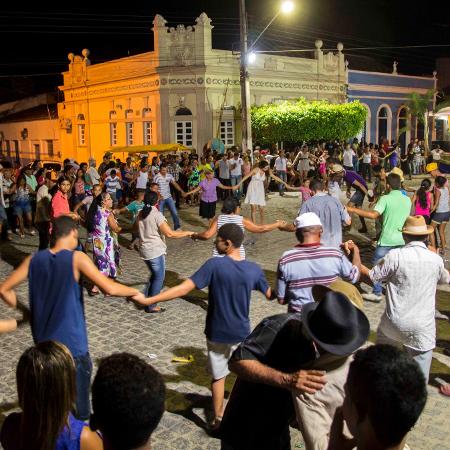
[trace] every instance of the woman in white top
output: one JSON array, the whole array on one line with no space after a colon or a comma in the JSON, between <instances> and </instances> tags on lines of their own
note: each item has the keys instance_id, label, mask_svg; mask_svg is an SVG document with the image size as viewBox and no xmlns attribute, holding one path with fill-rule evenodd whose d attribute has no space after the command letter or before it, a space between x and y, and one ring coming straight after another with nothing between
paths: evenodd
<instances>
[{"instance_id":1,"label":"woman in white top","mask_svg":"<svg viewBox=\"0 0 450 450\"><path fill-rule=\"evenodd\" d=\"M308 173L310 170L310 155L309 150L307 145L304 145L299 152L296 157L298 160L297 170L300 174L301 182L302 182L308 177Z\"/></svg>"},{"instance_id":2,"label":"woman in white top","mask_svg":"<svg viewBox=\"0 0 450 450\"><path fill-rule=\"evenodd\" d=\"M145 194L144 201L144 207L139 213L135 225L138 229L140 241L140 255L149 269L150 273L150 277L144 293L147 297L157 295L163 287L165 275L165 257L167 249L165 242L165 237L176 238L182 238L192 236L193 232L190 231L172 230L168 224L164 216L159 212L155 206L158 201L158 194L151 191ZM145 307L145 312L154 313L162 312L164 310L156 305Z\"/></svg>"},{"instance_id":3,"label":"woman in white top","mask_svg":"<svg viewBox=\"0 0 450 450\"><path fill-rule=\"evenodd\" d=\"M256 223L256 211L258 207L260 215L260 220L261 226L264 222L264 208L266 204L264 184L266 180L266 174L277 182L287 186L285 182L273 174L271 170L268 162L264 160L259 162L257 167L256 167L247 175L242 179L238 186L239 186L251 177L251 180L248 186L245 201L246 204L250 204L251 208L251 216L252 222Z\"/></svg>"},{"instance_id":4,"label":"woman in white top","mask_svg":"<svg viewBox=\"0 0 450 450\"><path fill-rule=\"evenodd\" d=\"M232 223L238 225L243 231L246 230L255 233L262 233L274 230L284 226L287 222L279 220L271 224L263 225L258 225L246 218L240 215L240 202L234 197L228 197L223 201L222 214L214 218L210 226L206 231L192 235L192 239L207 240L216 235L219 228L225 224ZM240 255L244 260L246 256L244 246L241 244L240 251ZM213 256L218 257L224 255L219 255L215 247L213 251Z\"/></svg>"}]
</instances>

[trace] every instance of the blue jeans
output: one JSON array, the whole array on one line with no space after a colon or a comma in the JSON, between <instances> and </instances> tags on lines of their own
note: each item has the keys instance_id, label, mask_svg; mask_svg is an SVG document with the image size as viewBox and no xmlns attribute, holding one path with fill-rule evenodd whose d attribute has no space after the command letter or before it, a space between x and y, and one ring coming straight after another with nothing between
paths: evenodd
<instances>
[{"instance_id":1,"label":"blue jeans","mask_svg":"<svg viewBox=\"0 0 450 450\"><path fill-rule=\"evenodd\" d=\"M172 217L174 225L174 229L176 230L180 227L180 223L175 204L174 200L170 196L169 198L160 200L159 204L159 208L160 212L164 215L164 210L166 206L167 206Z\"/></svg>"},{"instance_id":2,"label":"blue jeans","mask_svg":"<svg viewBox=\"0 0 450 450\"><path fill-rule=\"evenodd\" d=\"M162 289L164 284L165 274L165 254L153 259L145 260L144 261L146 264L150 271L150 277L147 285L145 289L144 293L147 297L151 297L155 295L159 294ZM156 304L146 307L146 311L150 311L156 307Z\"/></svg>"},{"instance_id":3,"label":"blue jeans","mask_svg":"<svg viewBox=\"0 0 450 450\"><path fill-rule=\"evenodd\" d=\"M75 417L80 420L87 420L90 416L90 400L89 396L92 371L92 362L89 353L75 357L74 358L76 370L76 406Z\"/></svg>"},{"instance_id":4,"label":"blue jeans","mask_svg":"<svg viewBox=\"0 0 450 450\"><path fill-rule=\"evenodd\" d=\"M403 246L377 246L373 257L373 265L375 265L392 249L398 248ZM382 293L382 287L383 287L381 283L374 283L373 288L373 293L377 295L381 295Z\"/></svg>"},{"instance_id":5,"label":"blue jeans","mask_svg":"<svg viewBox=\"0 0 450 450\"><path fill-rule=\"evenodd\" d=\"M231 186L233 186L237 185L241 182L242 178L242 175L235 176L231 175L230 178ZM239 189L235 191L234 190L233 194L236 198L240 199L241 195L241 190Z\"/></svg>"},{"instance_id":6,"label":"blue jeans","mask_svg":"<svg viewBox=\"0 0 450 450\"><path fill-rule=\"evenodd\" d=\"M277 173L276 175L282 180L286 182L287 182L287 172L285 171L277 171ZM283 184L279 183L279 193L283 193L285 189L285 187Z\"/></svg>"}]
</instances>

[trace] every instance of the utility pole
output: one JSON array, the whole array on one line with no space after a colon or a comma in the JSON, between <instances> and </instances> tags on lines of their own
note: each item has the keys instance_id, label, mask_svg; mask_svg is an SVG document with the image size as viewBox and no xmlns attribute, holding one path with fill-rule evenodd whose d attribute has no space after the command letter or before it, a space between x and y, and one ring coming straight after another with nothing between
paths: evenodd
<instances>
[{"instance_id":1,"label":"utility pole","mask_svg":"<svg viewBox=\"0 0 450 450\"><path fill-rule=\"evenodd\" d=\"M250 101L250 90L249 77L247 65L248 61L248 46L247 23L247 18L245 0L240 0L240 42L241 46L240 57L240 74L241 96L241 108L242 130L242 152L244 153L248 150L250 150L251 162L253 166L253 150L251 130Z\"/></svg>"}]
</instances>

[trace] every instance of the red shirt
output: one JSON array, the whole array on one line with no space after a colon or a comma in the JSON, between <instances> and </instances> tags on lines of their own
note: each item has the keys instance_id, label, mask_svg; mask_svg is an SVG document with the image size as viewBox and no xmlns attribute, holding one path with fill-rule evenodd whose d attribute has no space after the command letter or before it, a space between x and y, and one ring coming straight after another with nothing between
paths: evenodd
<instances>
[{"instance_id":1,"label":"red shirt","mask_svg":"<svg viewBox=\"0 0 450 450\"><path fill-rule=\"evenodd\" d=\"M68 199L68 197L58 190L52 199L51 204L52 208L51 209L51 218L54 219L62 215L70 213L70 209Z\"/></svg>"}]
</instances>

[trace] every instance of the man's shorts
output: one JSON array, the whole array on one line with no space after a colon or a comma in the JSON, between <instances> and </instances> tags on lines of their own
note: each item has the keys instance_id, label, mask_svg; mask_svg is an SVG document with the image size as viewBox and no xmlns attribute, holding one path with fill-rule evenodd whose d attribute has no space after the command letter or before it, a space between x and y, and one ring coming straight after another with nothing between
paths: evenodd
<instances>
[{"instance_id":1,"label":"man's shorts","mask_svg":"<svg viewBox=\"0 0 450 450\"><path fill-rule=\"evenodd\" d=\"M358 207L361 207L363 204L365 196L365 194L361 191L357 189L352 196L349 201L354 205Z\"/></svg>"},{"instance_id":2,"label":"man's shorts","mask_svg":"<svg viewBox=\"0 0 450 450\"><path fill-rule=\"evenodd\" d=\"M432 222L439 224L445 223L449 222L450 216L450 211L448 212L435 212L432 216Z\"/></svg>"},{"instance_id":3,"label":"man's shorts","mask_svg":"<svg viewBox=\"0 0 450 450\"><path fill-rule=\"evenodd\" d=\"M227 376L230 372L228 368L228 363L235 349L238 347L239 343L232 344L224 343L220 343L214 342L207 340L208 368L209 373L212 375L213 380L218 380L223 378Z\"/></svg>"}]
</instances>

